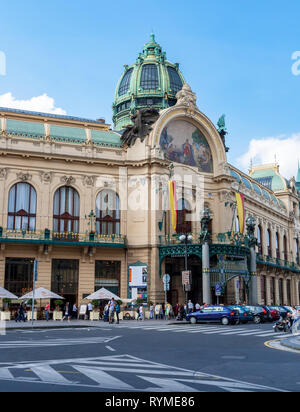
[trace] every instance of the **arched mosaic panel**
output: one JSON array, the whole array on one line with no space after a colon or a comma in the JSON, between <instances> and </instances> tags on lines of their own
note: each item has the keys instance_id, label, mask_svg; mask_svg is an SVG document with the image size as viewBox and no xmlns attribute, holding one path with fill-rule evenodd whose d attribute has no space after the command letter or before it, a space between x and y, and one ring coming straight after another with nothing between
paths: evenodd
<instances>
[{"instance_id":1,"label":"arched mosaic panel","mask_svg":"<svg viewBox=\"0 0 300 412\"><path fill-rule=\"evenodd\" d=\"M173 120L165 127L160 137L160 146L165 155L166 159L191 166L199 167L200 171L209 173L213 173L213 159L210 147L204 135L193 124L183 120Z\"/></svg>"}]
</instances>

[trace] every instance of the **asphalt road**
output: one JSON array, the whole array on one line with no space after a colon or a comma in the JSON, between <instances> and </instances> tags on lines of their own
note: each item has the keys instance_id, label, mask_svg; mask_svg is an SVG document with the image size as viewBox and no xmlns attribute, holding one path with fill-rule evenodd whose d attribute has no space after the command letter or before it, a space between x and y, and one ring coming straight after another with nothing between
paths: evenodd
<instances>
[{"instance_id":1,"label":"asphalt road","mask_svg":"<svg viewBox=\"0 0 300 412\"><path fill-rule=\"evenodd\" d=\"M55 330L40 330L8 331L5 336L0 336L0 392L83 391L125 392L185 392L199 391L212 392L227 391L231 392L246 391L258 392L265 391L300 391L300 376L299 369L300 353L294 353L272 349L264 344L274 338L271 324L257 325L253 324L223 327L219 325L193 325L149 326L145 323L133 323L129 325L113 325L109 327Z\"/></svg>"}]
</instances>

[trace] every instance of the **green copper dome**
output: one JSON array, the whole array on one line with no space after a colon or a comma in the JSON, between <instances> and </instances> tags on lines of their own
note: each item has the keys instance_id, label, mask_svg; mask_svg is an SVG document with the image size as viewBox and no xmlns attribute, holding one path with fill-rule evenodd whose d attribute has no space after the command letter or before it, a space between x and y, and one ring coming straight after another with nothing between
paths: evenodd
<instances>
[{"instance_id":1,"label":"green copper dome","mask_svg":"<svg viewBox=\"0 0 300 412\"><path fill-rule=\"evenodd\" d=\"M176 104L176 93L181 90L185 81L183 76L179 69L179 64L173 64L167 61L166 54L155 40L154 34L151 34L150 42L145 45L142 53L139 54L135 64L130 66L124 65L125 69L117 85L113 107L113 118L115 130L120 130L131 124L130 115L134 114L138 109L149 107L153 107L159 110L162 110Z\"/></svg>"}]
</instances>

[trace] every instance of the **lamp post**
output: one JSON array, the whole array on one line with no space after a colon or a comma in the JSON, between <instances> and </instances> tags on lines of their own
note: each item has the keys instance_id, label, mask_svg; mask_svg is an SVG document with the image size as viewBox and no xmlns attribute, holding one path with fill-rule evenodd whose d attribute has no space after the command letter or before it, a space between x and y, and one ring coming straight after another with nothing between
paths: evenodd
<instances>
[{"instance_id":1,"label":"lamp post","mask_svg":"<svg viewBox=\"0 0 300 412\"><path fill-rule=\"evenodd\" d=\"M179 240L183 243L185 244L185 272L188 272L188 243L193 241L193 236L190 234L183 234L179 236ZM188 314L188 295L189 289L191 285L191 279L188 280L190 280L189 285L185 284L184 283L184 287L186 295L186 308Z\"/></svg>"}]
</instances>

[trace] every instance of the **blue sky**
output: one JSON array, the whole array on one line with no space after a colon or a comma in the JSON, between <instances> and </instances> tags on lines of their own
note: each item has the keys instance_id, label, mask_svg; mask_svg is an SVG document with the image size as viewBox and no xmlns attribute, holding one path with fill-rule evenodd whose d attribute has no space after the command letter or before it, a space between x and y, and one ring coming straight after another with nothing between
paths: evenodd
<instances>
[{"instance_id":1,"label":"blue sky","mask_svg":"<svg viewBox=\"0 0 300 412\"><path fill-rule=\"evenodd\" d=\"M123 64L132 64L153 30L157 40L166 52L170 61L179 62L185 78L197 95L199 108L215 123L222 114L226 114L229 150L228 161L242 168L246 169L252 156L256 162L274 160L275 155L287 177L292 173L296 175L297 161L300 156L300 123L299 116L300 94L300 76L292 75L292 54L300 48L300 2L296 0L285 2L274 0L256 0L239 2L235 0L188 0L184 2L176 0L153 1L133 0L108 2L91 0L82 1L60 0L42 1L32 0L17 0L2 4L0 26L0 50L6 54L6 76L0 76L0 97L8 93L16 100L28 100L44 94L54 99L54 106L62 109L70 115L92 118L104 117L111 124L111 107L117 82L123 70Z\"/></svg>"}]
</instances>

